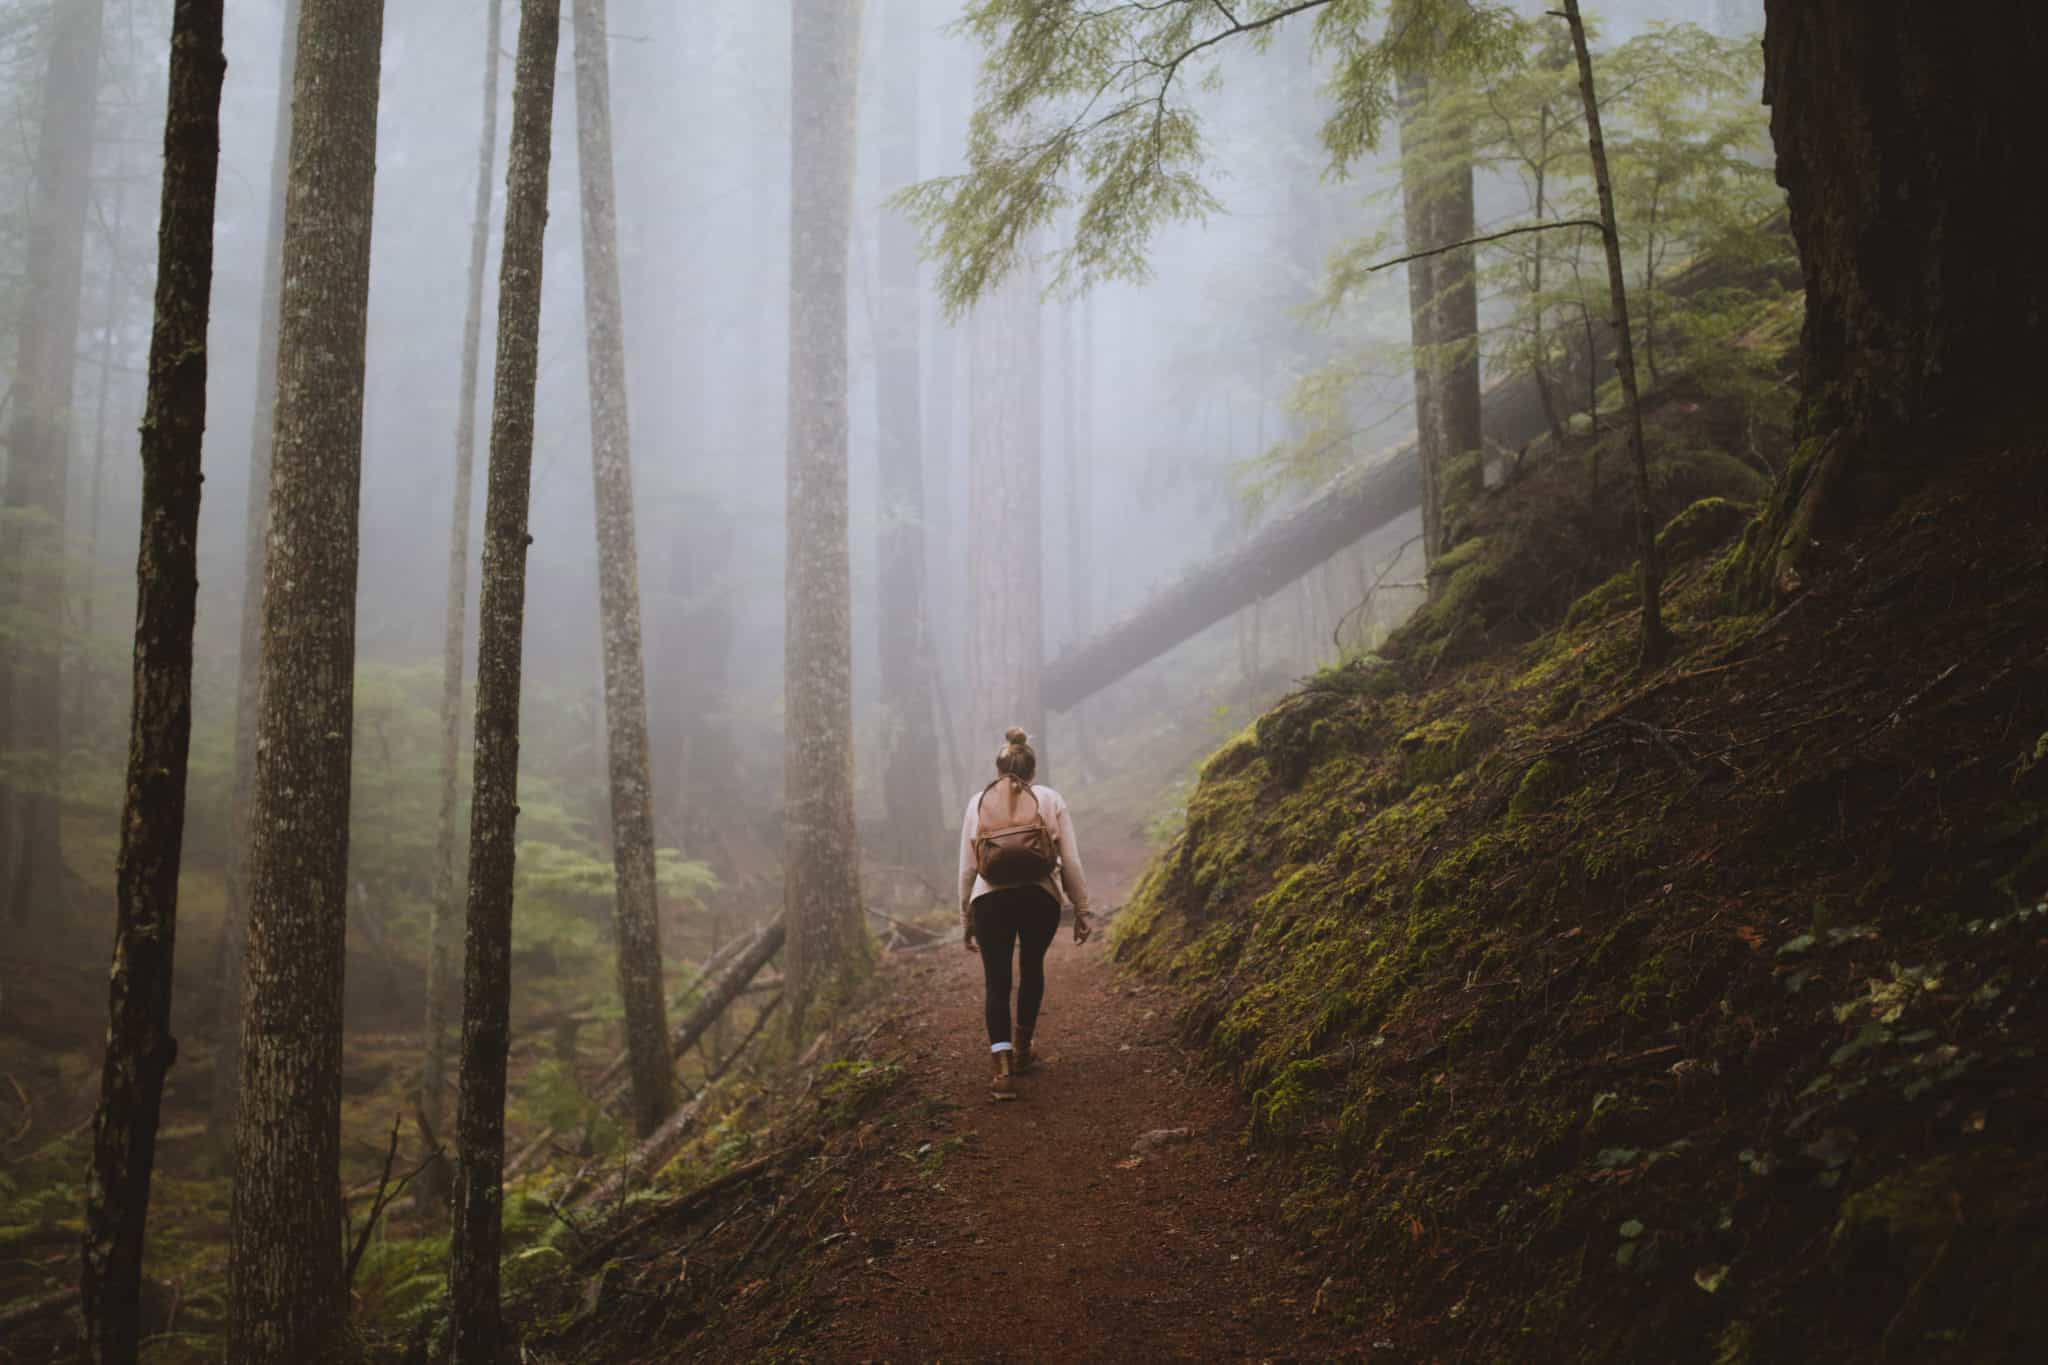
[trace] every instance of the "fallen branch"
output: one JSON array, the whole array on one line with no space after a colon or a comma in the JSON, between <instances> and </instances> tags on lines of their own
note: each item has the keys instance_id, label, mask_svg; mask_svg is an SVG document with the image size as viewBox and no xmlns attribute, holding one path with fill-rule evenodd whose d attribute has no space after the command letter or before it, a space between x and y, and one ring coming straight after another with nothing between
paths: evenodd
<instances>
[{"instance_id":1,"label":"fallen branch","mask_svg":"<svg viewBox=\"0 0 2048 1365\"><path fill-rule=\"evenodd\" d=\"M686 1216L717 1196L766 1172L791 1154L789 1149L745 1163L610 1233L579 1254L574 1264L580 1268L602 1259L615 1247L657 1222Z\"/></svg>"},{"instance_id":2,"label":"fallen branch","mask_svg":"<svg viewBox=\"0 0 2048 1365\"><path fill-rule=\"evenodd\" d=\"M1590 219L1570 219L1524 225L1494 233L1470 238L1439 247L1380 262L1366 267L1366 273L1375 273L1406 263L1430 258L1463 249L1527 234L1572 227L1589 228L1605 233L1606 229L1601 221Z\"/></svg>"},{"instance_id":3,"label":"fallen branch","mask_svg":"<svg viewBox=\"0 0 2048 1365\"><path fill-rule=\"evenodd\" d=\"M703 1102L701 1097L677 1110L649 1137L630 1153L613 1174L593 1189L588 1189L586 1180L580 1176L563 1195L562 1202L572 1208L617 1203L633 1185L641 1184L677 1154L685 1143Z\"/></svg>"},{"instance_id":4,"label":"fallen branch","mask_svg":"<svg viewBox=\"0 0 2048 1365\"><path fill-rule=\"evenodd\" d=\"M902 921L870 906L865 908L868 914L884 921L903 933L912 936L919 942L940 937L931 930Z\"/></svg>"},{"instance_id":5,"label":"fallen branch","mask_svg":"<svg viewBox=\"0 0 2048 1365\"><path fill-rule=\"evenodd\" d=\"M679 1057L729 1008L745 986L760 972L782 947L786 937L783 918L779 917L745 942L747 948L717 979L695 1008L672 1032L670 1053ZM627 1057L621 1053L598 1079L594 1088L598 1094L606 1096L625 1069Z\"/></svg>"},{"instance_id":6,"label":"fallen branch","mask_svg":"<svg viewBox=\"0 0 2048 1365\"><path fill-rule=\"evenodd\" d=\"M6 1332L61 1312L80 1300L79 1288L73 1287L51 1293L41 1298L18 1304L0 1312L0 1332Z\"/></svg>"}]
</instances>

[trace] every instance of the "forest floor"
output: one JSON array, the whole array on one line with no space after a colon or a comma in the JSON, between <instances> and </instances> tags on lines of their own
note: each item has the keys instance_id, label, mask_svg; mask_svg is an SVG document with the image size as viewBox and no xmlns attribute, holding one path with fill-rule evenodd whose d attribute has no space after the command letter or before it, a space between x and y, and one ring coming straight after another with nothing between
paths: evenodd
<instances>
[{"instance_id":1,"label":"forest floor","mask_svg":"<svg viewBox=\"0 0 2048 1365\"><path fill-rule=\"evenodd\" d=\"M716 1160L725 1172L631 1206L564 1242L571 1275L553 1277L517 1308L533 1359L554 1361L797 1360L1172 1360L1345 1358L1372 1346L1374 1336L1322 1307L1328 1278L1317 1251L1284 1229L1279 1164L1243 1144L1250 1112L1242 1096L1181 1046L1171 991L1117 970L1101 940L1077 948L1065 926L1049 955L1036 1068L1020 1080L1017 1102L989 1098L980 960L953 943L884 957L870 1006L832 1038L834 1060L780 1079L779 1120ZM1100 904L1117 904L1144 857L1112 825L1091 859ZM759 1169L759 1184L732 1179Z\"/></svg>"},{"instance_id":2,"label":"forest floor","mask_svg":"<svg viewBox=\"0 0 2048 1365\"><path fill-rule=\"evenodd\" d=\"M882 1033L882 1049L901 1060L907 1103L934 1113L926 1132L894 1139L912 1159L884 1165L870 1197L856 1206L853 1245L813 1285L817 1324L803 1339L802 1352L830 1359L1261 1359L1307 1351L1322 1275L1285 1238L1270 1195L1240 1143L1247 1117L1240 1097L1199 1070L1176 1041L1165 991L1121 979L1102 952L1063 936L1048 958L1048 994L1039 1032L1042 1066L1019 1081L1019 1101L995 1104L987 1095L979 960L961 951L936 950L898 961L885 984L901 1006ZM948 1155L929 1171L914 1158L925 1142ZM736 1359L757 1348L743 1337L729 1340Z\"/></svg>"}]
</instances>

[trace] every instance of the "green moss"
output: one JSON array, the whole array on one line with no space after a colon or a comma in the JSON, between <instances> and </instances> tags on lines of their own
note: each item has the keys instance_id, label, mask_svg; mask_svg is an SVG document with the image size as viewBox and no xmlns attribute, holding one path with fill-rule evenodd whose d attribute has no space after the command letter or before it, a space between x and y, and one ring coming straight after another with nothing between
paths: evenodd
<instances>
[{"instance_id":1,"label":"green moss","mask_svg":"<svg viewBox=\"0 0 2048 1365\"><path fill-rule=\"evenodd\" d=\"M1828 1242L1829 1265L1838 1275L1849 1277L1877 1267L1898 1268L1914 1279L1923 1274L1956 1228L1952 1162L1938 1159L1895 1174L1844 1201Z\"/></svg>"},{"instance_id":2,"label":"green moss","mask_svg":"<svg viewBox=\"0 0 2048 1365\"><path fill-rule=\"evenodd\" d=\"M1567 613L1565 624L1568 631L1599 622L1636 606L1639 600L1636 570L1632 568L1617 573L1575 601Z\"/></svg>"},{"instance_id":3,"label":"green moss","mask_svg":"<svg viewBox=\"0 0 2048 1365\"><path fill-rule=\"evenodd\" d=\"M1667 572L1701 557L1730 540L1753 521L1754 508L1750 505L1719 497L1707 497L1694 502L1667 523L1656 538L1661 567Z\"/></svg>"},{"instance_id":4,"label":"green moss","mask_svg":"<svg viewBox=\"0 0 2048 1365\"><path fill-rule=\"evenodd\" d=\"M1510 803L1510 814L1518 818L1527 818L1552 808L1570 788L1573 776L1573 765L1560 758L1548 757L1531 764L1525 773Z\"/></svg>"}]
</instances>

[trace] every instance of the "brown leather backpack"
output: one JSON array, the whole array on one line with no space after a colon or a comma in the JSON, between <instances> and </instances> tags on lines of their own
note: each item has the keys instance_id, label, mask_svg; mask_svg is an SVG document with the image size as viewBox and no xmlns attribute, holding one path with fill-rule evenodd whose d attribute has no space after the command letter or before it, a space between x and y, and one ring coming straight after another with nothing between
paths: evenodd
<instances>
[{"instance_id":1,"label":"brown leather backpack","mask_svg":"<svg viewBox=\"0 0 2048 1365\"><path fill-rule=\"evenodd\" d=\"M1040 882L1051 876L1057 868L1056 841L1030 785L1006 773L986 786L977 805L977 833L974 845L976 867L980 877L992 887L1024 885Z\"/></svg>"}]
</instances>

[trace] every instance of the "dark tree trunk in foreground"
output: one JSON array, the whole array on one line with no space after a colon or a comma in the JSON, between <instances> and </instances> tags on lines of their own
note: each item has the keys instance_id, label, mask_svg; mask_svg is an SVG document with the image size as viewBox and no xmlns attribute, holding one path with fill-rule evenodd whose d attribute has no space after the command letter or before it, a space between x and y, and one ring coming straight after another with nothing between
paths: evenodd
<instances>
[{"instance_id":1,"label":"dark tree trunk in foreground","mask_svg":"<svg viewBox=\"0 0 2048 1365\"><path fill-rule=\"evenodd\" d=\"M339 1125L362 414L383 7L381 0L304 0L298 38L280 319L276 424L265 583L235 1172L230 1220L228 1356L240 1365L319 1359L346 1331L347 1302L340 1255Z\"/></svg>"},{"instance_id":2,"label":"dark tree trunk in foreground","mask_svg":"<svg viewBox=\"0 0 2048 1365\"><path fill-rule=\"evenodd\" d=\"M1624 267L1592 64L1578 0L1563 0L1576 54L1591 157L1602 223L1617 348L1617 367L1628 415L1638 541L1638 577L1642 616L1639 665L1648 669L1662 662L1670 643L1661 616L1661 575L1647 466L1644 431L1627 303Z\"/></svg>"},{"instance_id":3,"label":"dark tree trunk in foreground","mask_svg":"<svg viewBox=\"0 0 2048 1365\"><path fill-rule=\"evenodd\" d=\"M833 993L864 951L853 796L850 569L848 543L848 387L847 296L861 0L792 0L792 184L790 344L787 494L785 713L785 910L789 936L790 1028L800 1035L814 1005Z\"/></svg>"},{"instance_id":4,"label":"dark tree trunk in foreground","mask_svg":"<svg viewBox=\"0 0 2048 1365\"><path fill-rule=\"evenodd\" d=\"M465 955L457 1178L450 1276L452 1359L460 1365L498 1361L502 1331L499 1266L518 766L520 704L530 484L555 76L560 27L560 0L523 0L515 63L491 436L485 512Z\"/></svg>"},{"instance_id":5,"label":"dark tree trunk in foreground","mask_svg":"<svg viewBox=\"0 0 2048 1365\"><path fill-rule=\"evenodd\" d=\"M619 278L605 0L575 0L575 60L585 305L611 818L616 886L614 912L617 965L632 1080L632 1108L637 1135L651 1136L675 1106L676 1086L668 1049L657 899L655 845L623 326Z\"/></svg>"},{"instance_id":6,"label":"dark tree trunk in foreground","mask_svg":"<svg viewBox=\"0 0 2048 1365\"><path fill-rule=\"evenodd\" d=\"M230 832L224 913L217 947L215 1049L209 1117L210 1144L224 1159L232 1153L239 1070L238 1042L241 1016L242 973L247 927L247 877L253 800L264 578L277 385L277 364L283 240L291 135L291 112L301 0L287 0L283 24L258 341L255 402L253 406L243 549L243 595L240 611Z\"/></svg>"},{"instance_id":7,"label":"dark tree trunk in foreground","mask_svg":"<svg viewBox=\"0 0 2048 1365\"><path fill-rule=\"evenodd\" d=\"M881 520L879 582L881 692L886 710L882 780L888 857L906 867L927 868L943 856L945 842L939 792L926 561L920 368L921 327L916 230L903 212L885 209L879 230L880 342L878 389ZM884 89L879 169L885 192L911 185L918 180L920 0L887 0L883 47L885 66L898 74Z\"/></svg>"},{"instance_id":8,"label":"dark tree trunk in foreground","mask_svg":"<svg viewBox=\"0 0 2048 1365\"><path fill-rule=\"evenodd\" d=\"M443 636L443 675L440 705L440 785L425 1008L426 1037L419 1112L429 1140L438 1142L444 1134L447 1013L450 993L448 940L456 919L457 888L461 883L457 838L460 722L464 687L468 570L482 308L489 240L496 140L503 0L490 0L485 25L485 71L477 180L475 185L455 438L455 470ZM445 1202L452 1192L447 1161L435 1156L427 1193L437 1202Z\"/></svg>"},{"instance_id":9,"label":"dark tree trunk in foreground","mask_svg":"<svg viewBox=\"0 0 2048 1365\"><path fill-rule=\"evenodd\" d=\"M1453 545L1459 517L1483 489L1483 450L1475 249L1468 247L1408 262L1418 450L1423 470L1424 557L1431 565ZM1470 128L1431 108L1433 96L1441 107L1447 78L1407 70L1401 75L1398 107L1402 153L1403 213L1409 252L1422 252L1475 236L1474 175Z\"/></svg>"},{"instance_id":10,"label":"dark tree trunk in foreground","mask_svg":"<svg viewBox=\"0 0 2048 1365\"><path fill-rule=\"evenodd\" d=\"M50 10L52 33L30 206L20 332L16 351L6 479L0 506L0 611L16 607L20 642L0 664L0 754L8 754L23 777L18 786L0 785L0 920L59 905L65 887L60 818L64 535L76 350L82 290L82 264L103 19L103 0L61 0Z\"/></svg>"},{"instance_id":11,"label":"dark tree trunk in foreground","mask_svg":"<svg viewBox=\"0 0 2048 1365\"><path fill-rule=\"evenodd\" d=\"M170 1019L177 900L191 722L191 685L215 203L220 141L219 109L224 75L222 0L178 0L173 12L155 312L146 414L141 433L143 480L130 745L117 877L117 925L110 984L109 1025L87 1198L82 1289L89 1358L97 1362L132 1362L137 1355L143 1246L163 1082L177 1052Z\"/></svg>"},{"instance_id":12,"label":"dark tree trunk in foreground","mask_svg":"<svg viewBox=\"0 0 2048 1365\"><path fill-rule=\"evenodd\" d=\"M1945 7L1882 0L1769 0L1764 48L1779 180L1786 188L1807 285L1801 443L1745 565L1754 597L1795 590L1800 566L1816 545L1841 538L1895 507L1899 498L1934 474L1951 449L1939 425L1974 408L2034 392L2048 320L2048 272L2041 268L2041 224L2048 219L2048 179L2040 174L2040 139L2026 132L2040 122L2040 72L2048 61L2048 8L2022 0L1972 7L1967 19Z\"/></svg>"}]
</instances>

